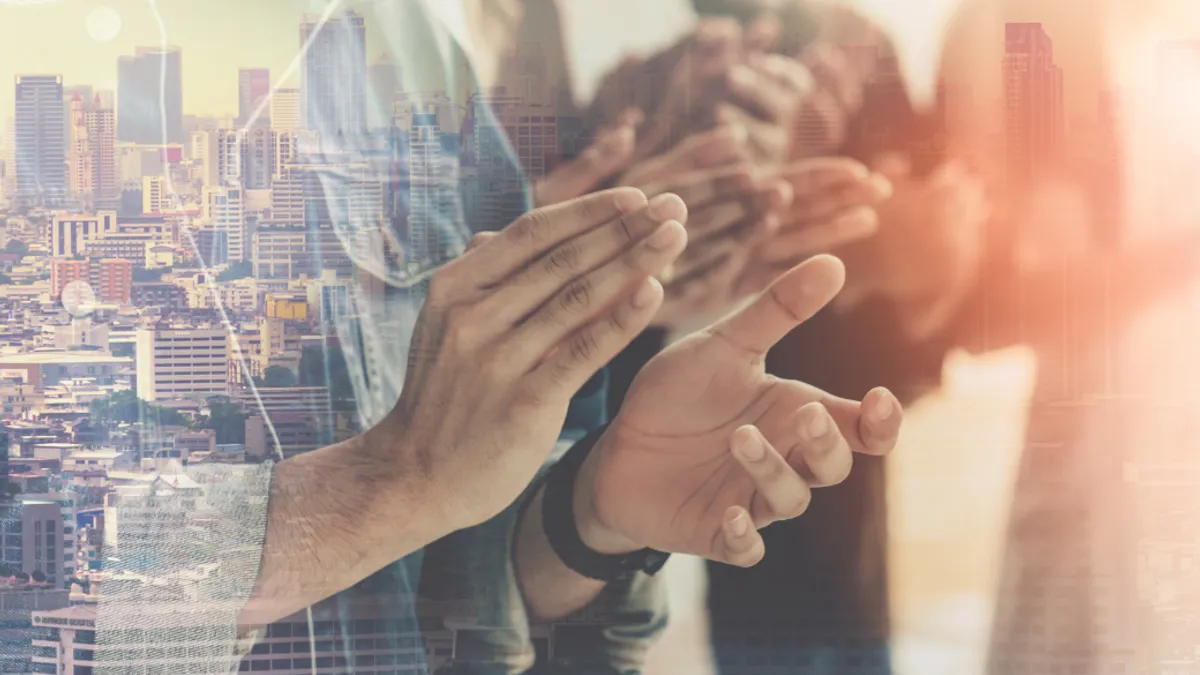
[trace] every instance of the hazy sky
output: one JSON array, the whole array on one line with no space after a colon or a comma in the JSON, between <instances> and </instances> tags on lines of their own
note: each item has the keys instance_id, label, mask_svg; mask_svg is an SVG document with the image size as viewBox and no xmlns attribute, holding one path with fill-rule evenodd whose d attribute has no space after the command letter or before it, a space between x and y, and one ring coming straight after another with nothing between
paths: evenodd
<instances>
[{"instance_id":1,"label":"hazy sky","mask_svg":"<svg viewBox=\"0 0 1200 675\"><path fill-rule=\"evenodd\" d=\"M116 89L116 58L133 52L136 46L159 44L162 40L149 0L0 0L0 119L13 115L13 77L18 74L62 74L67 84L89 84L98 89ZM243 67L268 67L275 84L299 52L298 24L302 13L319 9L322 0L158 0L167 42L182 47L185 113L205 115L237 114L237 69ZM1069 108L1092 112L1098 84L1085 54L1094 53L1086 43L1087 3L1034 0L1001 0L1010 10L993 16L997 26L989 40L1000 46L1003 20L1043 21L1058 46L1059 60L1065 68ZM936 25L956 0L855 0L894 32L916 60L925 61L916 68L928 71L941 34ZM646 19L644 0L605 0L606 16L614 16L618 5L629 5L631 11ZM368 20L368 61L373 61L381 52ZM114 37L105 40L115 27L110 17L118 15L120 26ZM914 9L927 5L936 9L921 14ZM298 73L287 83L298 87Z\"/></svg>"}]
</instances>

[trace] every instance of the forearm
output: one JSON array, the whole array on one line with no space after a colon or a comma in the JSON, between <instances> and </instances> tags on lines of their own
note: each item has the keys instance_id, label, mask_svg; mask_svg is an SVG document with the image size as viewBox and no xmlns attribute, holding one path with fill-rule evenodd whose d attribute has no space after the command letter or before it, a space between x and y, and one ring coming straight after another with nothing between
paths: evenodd
<instances>
[{"instance_id":1,"label":"forearm","mask_svg":"<svg viewBox=\"0 0 1200 675\"><path fill-rule=\"evenodd\" d=\"M295 457L277 464L271 486L265 543L254 591L238 621L242 632L268 624L345 590L389 564L425 546L454 529L439 521L418 478L404 475L404 467L392 466L375 459L381 432L370 432L338 444Z\"/></svg>"},{"instance_id":2,"label":"forearm","mask_svg":"<svg viewBox=\"0 0 1200 675\"><path fill-rule=\"evenodd\" d=\"M577 612L593 602L605 587L607 583L585 577L566 566L553 549L543 527L543 499L545 491L544 487L538 489L523 513L516 530L514 556L518 583L533 621L553 621ZM583 543L593 550L605 554L627 553L641 548L632 542L602 527L593 516L590 488L599 452L593 451L585 461L576 477L573 504L577 527Z\"/></svg>"}]
</instances>

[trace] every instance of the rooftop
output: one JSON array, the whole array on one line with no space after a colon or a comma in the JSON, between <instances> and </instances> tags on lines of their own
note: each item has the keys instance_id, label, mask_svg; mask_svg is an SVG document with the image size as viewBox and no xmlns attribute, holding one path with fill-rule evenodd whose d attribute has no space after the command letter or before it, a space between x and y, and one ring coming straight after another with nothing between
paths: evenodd
<instances>
[{"instance_id":1,"label":"rooftop","mask_svg":"<svg viewBox=\"0 0 1200 675\"><path fill-rule=\"evenodd\" d=\"M131 365L132 359L113 356L107 353L43 352L34 352L32 353L0 356L0 366L38 365L55 364L98 364Z\"/></svg>"}]
</instances>

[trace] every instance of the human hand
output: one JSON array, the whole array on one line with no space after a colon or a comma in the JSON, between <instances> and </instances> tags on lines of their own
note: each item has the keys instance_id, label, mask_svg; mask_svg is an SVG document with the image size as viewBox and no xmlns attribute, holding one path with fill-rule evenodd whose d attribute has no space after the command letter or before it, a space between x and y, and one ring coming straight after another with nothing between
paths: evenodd
<instances>
[{"instance_id":1,"label":"human hand","mask_svg":"<svg viewBox=\"0 0 1200 675\"><path fill-rule=\"evenodd\" d=\"M366 434L378 465L394 472L396 481L424 501L452 531L488 520L512 502L527 486L555 444L573 394L647 326L662 302L662 288L654 278L686 247L686 208L678 197L664 193L649 203L639 190L624 188L596 194L529 213L501 232L479 237L470 250L438 271L430 282L428 296L415 330L406 379L399 402L383 422Z\"/></svg>"},{"instance_id":2,"label":"human hand","mask_svg":"<svg viewBox=\"0 0 1200 675\"><path fill-rule=\"evenodd\" d=\"M875 235L880 221L874 207L890 197L892 192L890 181L881 174L874 173L859 161L842 157L824 157L793 162L781 172L781 178L787 181L794 196L780 227L770 236L763 239L755 246L739 279L739 294L747 295L761 291L787 270L816 254L832 252Z\"/></svg>"},{"instance_id":3,"label":"human hand","mask_svg":"<svg viewBox=\"0 0 1200 675\"><path fill-rule=\"evenodd\" d=\"M602 129L597 133L593 141L578 157L559 166L537 182L533 190L535 203L540 206L555 204L584 195L597 189L627 167L633 156L635 149L636 129L642 120L642 113L636 109L628 109L621 114L613 125Z\"/></svg>"},{"instance_id":4,"label":"human hand","mask_svg":"<svg viewBox=\"0 0 1200 675\"><path fill-rule=\"evenodd\" d=\"M615 554L646 547L701 556L739 566L752 566L764 555L764 543L757 530L775 521L799 517L808 506L812 488L837 484L851 472L852 452L883 454L894 448L903 415L898 401L885 389L872 390L861 403L838 398L802 383L775 378L764 371L765 354L777 341L828 303L843 285L844 269L835 258L821 255L791 270L748 306L715 325L667 348L638 374L620 412L587 459L576 481L575 513L582 538L592 549Z\"/></svg>"},{"instance_id":5,"label":"human hand","mask_svg":"<svg viewBox=\"0 0 1200 675\"><path fill-rule=\"evenodd\" d=\"M906 162L896 156L889 156L877 164L881 173L890 177L894 186L894 196L877 206L881 226L877 235L837 251L846 262L849 278L844 302L852 304L872 295L881 295L899 303L910 337L925 337L942 326L973 286L982 264L985 226L992 212L982 182L957 162L947 162L926 178L913 177Z\"/></svg>"}]
</instances>

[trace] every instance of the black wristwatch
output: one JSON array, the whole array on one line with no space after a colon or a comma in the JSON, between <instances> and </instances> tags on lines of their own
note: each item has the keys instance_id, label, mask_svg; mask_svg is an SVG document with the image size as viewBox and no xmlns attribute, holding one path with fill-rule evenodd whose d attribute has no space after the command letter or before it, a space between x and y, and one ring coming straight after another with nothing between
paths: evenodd
<instances>
[{"instance_id":1,"label":"black wristwatch","mask_svg":"<svg viewBox=\"0 0 1200 675\"><path fill-rule=\"evenodd\" d=\"M577 442L550 471L547 477L543 494L542 509L543 528L552 549L567 567L581 575L592 579L609 582L628 579L640 571L652 575L658 572L668 560L669 553L647 548L624 554L602 554L590 548L582 541L577 528L574 511L574 489L576 478L588 454L606 429L606 425Z\"/></svg>"}]
</instances>

